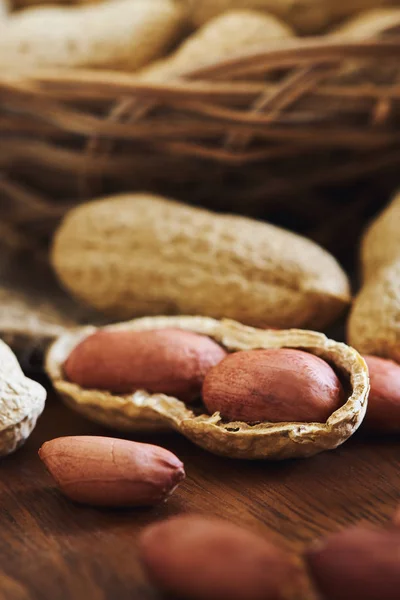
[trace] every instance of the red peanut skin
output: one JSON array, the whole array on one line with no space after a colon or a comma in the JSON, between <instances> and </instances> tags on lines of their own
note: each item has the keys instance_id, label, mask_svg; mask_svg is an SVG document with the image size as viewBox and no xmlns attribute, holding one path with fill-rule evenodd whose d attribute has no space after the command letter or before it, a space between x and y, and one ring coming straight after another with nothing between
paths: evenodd
<instances>
[{"instance_id":1,"label":"red peanut skin","mask_svg":"<svg viewBox=\"0 0 400 600\"><path fill-rule=\"evenodd\" d=\"M400 506L396 511L393 517L393 523L395 526L400 528Z\"/></svg>"},{"instance_id":2,"label":"red peanut skin","mask_svg":"<svg viewBox=\"0 0 400 600\"><path fill-rule=\"evenodd\" d=\"M308 552L308 562L311 574L320 590L324 600L400 600L400 532L396 530L377 530L360 527L355 527L329 537L319 547Z\"/></svg>"},{"instance_id":3,"label":"red peanut skin","mask_svg":"<svg viewBox=\"0 0 400 600\"><path fill-rule=\"evenodd\" d=\"M226 356L226 351L215 342L206 336L179 329L161 329L149 331L122 331L102 330L88 337L73 350L64 364L64 373L68 380L84 388L91 389L105 390L118 394L129 394L141 389L151 393L161 393L173 396L185 401L190 402L200 395L203 379L208 370Z\"/></svg>"},{"instance_id":4,"label":"red peanut skin","mask_svg":"<svg viewBox=\"0 0 400 600\"><path fill-rule=\"evenodd\" d=\"M161 447L119 439L91 436L72 436L58 438L45 443L39 450L39 456L63 493L73 501L95 506L114 507L137 507L152 506L165 500L185 477L184 465L175 455Z\"/></svg>"},{"instance_id":5,"label":"red peanut skin","mask_svg":"<svg viewBox=\"0 0 400 600\"><path fill-rule=\"evenodd\" d=\"M175 517L148 527L142 532L139 542L139 548L141 559L152 581L165 593L187 600L313 600L314 597L300 559L291 555L270 541L226 521L198 515L188 515Z\"/></svg>"},{"instance_id":6,"label":"red peanut skin","mask_svg":"<svg viewBox=\"0 0 400 600\"><path fill-rule=\"evenodd\" d=\"M332 368L321 358L305 352L293 349L269 349L238 352L230 355L208 372L203 385L203 401L209 413L220 412L223 419L230 421L256 422L260 421L279 422L325 422L333 412L345 402L345 393L339 380Z\"/></svg>"},{"instance_id":7,"label":"red peanut skin","mask_svg":"<svg viewBox=\"0 0 400 600\"><path fill-rule=\"evenodd\" d=\"M384 433L396 433L400 432L400 366L394 361L373 356L363 356L366 362L369 370L370 382L371 387L368 402L367 413L362 425L363 428L371 432Z\"/></svg>"}]
</instances>

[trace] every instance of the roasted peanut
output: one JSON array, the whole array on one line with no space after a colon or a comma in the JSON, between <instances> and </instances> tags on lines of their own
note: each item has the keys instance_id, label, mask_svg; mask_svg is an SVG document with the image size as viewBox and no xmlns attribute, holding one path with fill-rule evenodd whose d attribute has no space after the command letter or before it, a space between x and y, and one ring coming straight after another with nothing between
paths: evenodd
<instances>
[{"instance_id":1,"label":"roasted peanut","mask_svg":"<svg viewBox=\"0 0 400 600\"><path fill-rule=\"evenodd\" d=\"M52 253L52 262L61 282L77 297L114 318L129 318L143 314L190 314L234 319L250 325L285 327L305 326L319 328L334 320L346 307L350 298L347 277L332 256L311 241L271 225L232 215L219 215L158 197L138 194L118 196L81 205L67 215L55 236Z\"/></svg>"},{"instance_id":2,"label":"roasted peanut","mask_svg":"<svg viewBox=\"0 0 400 600\"><path fill-rule=\"evenodd\" d=\"M400 527L400 506L396 511L393 517L393 523L396 527Z\"/></svg>"},{"instance_id":3,"label":"roasted peanut","mask_svg":"<svg viewBox=\"0 0 400 600\"><path fill-rule=\"evenodd\" d=\"M375 432L394 433L400 432L400 366L393 361L372 356L363 356L366 362L369 370L370 382L370 390L366 417L362 427Z\"/></svg>"},{"instance_id":4,"label":"roasted peanut","mask_svg":"<svg viewBox=\"0 0 400 600\"><path fill-rule=\"evenodd\" d=\"M162 393L175 396L189 402L199 396L204 377L209 369L223 359L227 354L224 349L208 337L177 329L160 329L162 330L137 332L133 331L100 331L87 338L74 349L64 364L64 370L68 379L84 388L98 389L121 394L133 393L140 388L153 393Z\"/></svg>"},{"instance_id":5,"label":"roasted peanut","mask_svg":"<svg viewBox=\"0 0 400 600\"><path fill-rule=\"evenodd\" d=\"M334 370L321 358L299 350L291 349L269 349L234 353L226 358L208 372L203 385L203 402L210 413L219 412L224 420L234 421L257 422L261 421L276 422L298 421L311 422L323 422L346 401L344 390Z\"/></svg>"},{"instance_id":6,"label":"roasted peanut","mask_svg":"<svg viewBox=\"0 0 400 600\"><path fill-rule=\"evenodd\" d=\"M314 596L307 578L301 561L267 539L222 520L194 515L176 517L151 526L144 530L140 538L140 552L142 560L152 580L163 591L190 600L312 600Z\"/></svg>"},{"instance_id":7,"label":"roasted peanut","mask_svg":"<svg viewBox=\"0 0 400 600\"><path fill-rule=\"evenodd\" d=\"M84 436L58 438L45 443L39 450L40 457L61 490L67 497L76 502L98 506L116 507L121 506L132 507L151 506L163 501L170 496L176 487L185 477L183 464L176 456L161 447L113 438Z\"/></svg>"},{"instance_id":8,"label":"roasted peanut","mask_svg":"<svg viewBox=\"0 0 400 600\"><path fill-rule=\"evenodd\" d=\"M308 556L308 561L311 573L325 600L398 600L400 587L400 533L395 530L376 530L359 527L355 527L331 536L309 551Z\"/></svg>"}]
</instances>

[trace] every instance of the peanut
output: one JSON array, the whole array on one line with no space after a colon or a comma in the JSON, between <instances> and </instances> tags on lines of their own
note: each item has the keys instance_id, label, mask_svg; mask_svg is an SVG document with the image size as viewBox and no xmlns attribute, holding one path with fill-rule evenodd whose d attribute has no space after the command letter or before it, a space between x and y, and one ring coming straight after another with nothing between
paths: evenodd
<instances>
[{"instance_id":1,"label":"peanut","mask_svg":"<svg viewBox=\"0 0 400 600\"><path fill-rule=\"evenodd\" d=\"M161 523L153 525L144 530L139 541L141 558L151 578L162 591L189 600L312 600L314 596L305 575L301 561L296 557L292 556L269 540L222 520L193 515L175 517Z\"/></svg>"},{"instance_id":2,"label":"peanut","mask_svg":"<svg viewBox=\"0 0 400 600\"><path fill-rule=\"evenodd\" d=\"M0 0L0 24L7 19L9 13L9 9L8 0Z\"/></svg>"},{"instance_id":3,"label":"peanut","mask_svg":"<svg viewBox=\"0 0 400 600\"><path fill-rule=\"evenodd\" d=\"M398 326L398 316L400 308L400 238L398 234L400 223L400 194L397 194L391 203L366 231L362 242L361 255L363 274L363 285L354 303L348 325L348 337L350 344L362 353L368 355L379 356L400 362L400 330Z\"/></svg>"},{"instance_id":4,"label":"peanut","mask_svg":"<svg viewBox=\"0 0 400 600\"><path fill-rule=\"evenodd\" d=\"M312 576L320 589L325 600L398 600L400 587L400 536L398 531L378 530L355 527L341 533L330 536L318 546L308 552L308 561Z\"/></svg>"},{"instance_id":5,"label":"peanut","mask_svg":"<svg viewBox=\"0 0 400 600\"><path fill-rule=\"evenodd\" d=\"M185 476L183 464L176 456L161 447L129 441L103 437L78 436L58 438L45 443L39 450L40 457L64 495L76 502L97 506L116 507L120 506L133 507L151 506L166 500Z\"/></svg>"},{"instance_id":6,"label":"peanut","mask_svg":"<svg viewBox=\"0 0 400 600\"><path fill-rule=\"evenodd\" d=\"M69 381L66 377L64 365L74 348L95 331L95 327L83 327L67 332L52 344L46 358L46 370L56 390L69 406L93 421L124 431L143 431L173 428L201 447L220 455L245 459L281 459L312 456L322 451L335 448L347 440L359 426L365 416L369 386L368 370L365 361L353 348L326 338L323 334L312 331L290 330L278 331L254 329L233 321L219 321L205 317L185 316L163 317L147 317L113 325L105 330L140 332L176 328L208 337L216 342L221 342L228 352L249 351L272 348L276 350L280 348L298 349L324 358L328 364L334 364L346 382L345 390L347 394L346 402L324 423L298 423L291 421L278 423L273 426L268 422L262 422L250 427L245 423L224 421L219 414L208 415L198 404L194 409L175 397L150 393L145 390L140 390L125 397L114 395L107 390L86 389Z\"/></svg>"},{"instance_id":7,"label":"peanut","mask_svg":"<svg viewBox=\"0 0 400 600\"><path fill-rule=\"evenodd\" d=\"M321 32L334 23L346 17L367 9L391 4L391 0L349 0L345 2L333 0L215 0L185 0L190 7L193 22L197 25L202 24L212 18L230 9L247 8L266 11L277 16L294 27L300 34L313 34Z\"/></svg>"},{"instance_id":8,"label":"peanut","mask_svg":"<svg viewBox=\"0 0 400 600\"><path fill-rule=\"evenodd\" d=\"M337 27L331 34L337 36L343 36L354 39L361 39L379 36L386 31L389 31L400 24L400 10L393 7L382 7L369 10L361 13Z\"/></svg>"},{"instance_id":9,"label":"peanut","mask_svg":"<svg viewBox=\"0 0 400 600\"><path fill-rule=\"evenodd\" d=\"M299 350L291 349L269 349L234 353L210 370L203 383L203 402L210 413L219 412L222 418L231 421L257 422L261 421L276 422L298 421L309 422L323 422L345 402L345 395L342 385L332 368L321 358Z\"/></svg>"},{"instance_id":10,"label":"peanut","mask_svg":"<svg viewBox=\"0 0 400 600\"><path fill-rule=\"evenodd\" d=\"M230 318L253 326L300 327L319 328L334 320L346 307L350 298L347 277L332 256L311 241L271 225L237 216L217 214L150 195L130 195L126 194L81 205L68 214L55 235L52 253L53 266L65 287L81 300L117 319L126 319L143 314L183 314Z\"/></svg>"},{"instance_id":11,"label":"peanut","mask_svg":"<svg viewBox=\"0 0 400 600\"><path fill-rule=\"evenodd\" d=\"M176 397L189 402L199 396L204 377L208 370L226 356L226 351L210 338L187 331L176 329L163 329L152 331L100 331L88 337L73 350L63 366L68 379L84 388L104 390L121 394L130 394L141 388L152 393L162 393Z\"/></svg>"},{"instance_id":12,"label":"peanut","mask_svg":"<svg viewBox=\"0 0 400 600\"><path fill-rule=\"evenodd\" d=\"M371 387L368 401L368 405L366 417L362 426L373 432L395 433L400 432L400 366L393 361L372 356L363 356L366 362L369 370L370 382Z\"/></svg>"},{"instance_id":13,"label":"peanut","mask_svg":"<svg viewBox=\"0 0 400 600\"><path fill-rule=\"evenodd\" d=\"M44 408L46 396L46 391L41 385L25 377L15 356L11 350L4 342L0 340L0 456L4 456L14 451L25 442L34 428L37 420Z\"/></svg>"},{"instance_id":14,"label":"peanut","mask_svg":"<svg viewBox=\"0 0 400 600\"><path fill-rule=\"evenodd\" d=\"M261 45L264 45L272 40L286 39L294 35L290 27L271 15L249 10L228 11L228 12L218 16L195 32L184 41L172 55L148 66L137 74L149 81L165 80L171 77L175 77L203 66L231 56Z\"/></svg>"},{"instance_id":15,"label":"peanut","mask_svg":"<svg viewBox=\"0 0 400 600\"><path fill-rule=\"evenodd\" d=\"M162 56L180 34L184 21L184 14L181 7L173 0L150 0L142 1L120 0L109 0L95 5L40 7L30 8L10 15L2 30L0 38L0 66L27 67L109 68L125 70L135 70Z\"/></svg>"}]
</instances>

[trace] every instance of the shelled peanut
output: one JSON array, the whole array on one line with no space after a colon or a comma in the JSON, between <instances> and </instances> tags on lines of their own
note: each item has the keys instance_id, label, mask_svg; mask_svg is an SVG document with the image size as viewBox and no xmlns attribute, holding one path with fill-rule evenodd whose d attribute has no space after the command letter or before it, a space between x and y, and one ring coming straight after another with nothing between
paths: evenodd
<instances>
[{"instance_id":1,"label":"shelled peanut","mask_svg":"<svg viewBox=\"0 0 400 600\"><path fill-rule=\"evenodd\" d=\"M366 417L363 423L362 428L371 432L385 434L396 433L400 433L400 366L393 361L373 356L363 356L369 369L370 385L370 391L368 401L368 407Z\"/></svg>"},{"instance_id":2,"label":"shelled peanut","mask_svg":"<svg viewBox=\"0 0 400 600\"><path fill-rule=\"evenodd\" d=\"M151 393L162 393L172 395L189 402L202 394L204 403L210 414L219 412L224 420L231 421L257 422L264 421L279 422L286 421L323 422L345 402L344 389L333 369L323 360L306 352L290 349L253 350L234 353L226 357L226 351L208 337L177 329L164 329L149 331L102 331L88 337L72 351L64 364L64 371L68 380L84 388L104 390L121 394L128 394L144 388Z\"/></svg>"},{"instance_id":3,"label":"shelled peanut","mask_svg":"<svg viewBox=\"0 0 400 600\"><path fill-rule=\"evenodd\" d=\"M177 329L163 329L151 331L100 331L87 338L72 351L64 365L64 370L68 379L84 388L107 390L114 393L125 394L132 393L139 389L145 389L152 393L162 393L180 397L188 403L200 395L204 377L208 370L226 356L226 351L211 339L191 332Z\"/></svg>"},{"instance_id":4,"label":"shelled peanut","mask_svg":"<svg viewBox=\"0 0 400 600\"><path fill-rule=\"evenodd\" d=\"M279 458L311 455L323 449L333 448L347 439L360 424L365 413L368 389L367 365L353 349L329 340L321 334L299 330L283 331L266 331L249 328L238 323L197 317L156 317L135 320L97 330L90 327L61 337L50 349L47 359L47 370L55 386L69 405L96 421L124 430L152 429L173 427L200 445L219 454L248 458Z\"/></svg>"},{"instance_id":5,"label":"shelled peanut","mask_svg":"<svg viewBox=\"0 0 400 600\"><path fill-rule=\"evenodd\" d=\"M317 329L335 320L349 304L350 295L347 277L333 257L308 239L268 224L238 216L216 214L159 197L143 194L126 194L95 201L79 206L67 215L55 235L52 252L52 264L62 284L79 299L115 319L157 314L196 314L218 318L231 318L253 326L295 327L304 326Z\"/></svg>"},{"instance_id":6,"label":"shelled peanut","mask_svg":"<svg viewBox=\"0 0 400 600\"><path fill-rule=\"evenodd\" d=\"M151 580L162 592L190 600L291 600L316 600L312 586L308 579L303 561L271 541L223 520L195 515L175 517L163 522L152 525L142 532L139 542L140 556Z\"/></svg>"},{"instance_id":7,"label":"shelled peanut","mask_svg":"<svg viewBox=\"0 0 400 600\"><path fill-rule=\"evenodd\" d=\"M344 390L334 370L321 358L299 350L283 349L274 349L245 351L232 354L210 370L206 376L203 387L203 402L210 413L219 412L224 419L231 421L257 422L261 421L278 422L286 421L325 422L333 412L342 406L345 400Z\"/></svg>"},{"instance_id":8,"label":"shelled peanut","mask_svg":"<svg viewBox=\"0 0 400 600\"><path fill-rule=\"evenodd\" d=\"M330 536L316 544L307 554L307 561L311 575L324 600L398 600L400 585L400 532L394 528L390 529L376 529L358 526Z\"/></svg>"},{"instance_id":9,"label":"shelled peanut","mask_svg":"<svg viewBox=\"0 0 400 600\"><path fill-rule=\"evenodd\" d=\"M76 502L97 506L116 507L137 507L152 506L166 500L185 477L184 467L180 460L170 452L160 447L119 439L90 436L74 436L59 438L46 442L39 451L40 457L65 496Z\"/></svg>"},{"instance_id":10,"label":"shelled peanut","mask_svg":"<svg viewBox=\"0 0 400 600\"><path fill-rule=\"evenodd\" d=\"M295 34L290 27L274 16L255 11L242 9L229 11L212 19L182 42L176 51L168 57L154 62L137 74L144 79L151 81L163 80L183 74L222 59L231 57L274 41L291 38Z\"/></svg>"},{"instance_id":11,"label":"shelled peanut","mask_svg":"<svg viewBox=\"0 0 400 600\"><path fill-rule=\"evenodd\" d=\"M141 3L129 0L110 0L99 3L77 6L66 6L34 7L12 13L2 29L0 40L0 68L39 67L102 68L133 71L164 55L179 38L185 25L185 12L182 6L173 0L147 0Z\"/></svg>"}]
</instances>

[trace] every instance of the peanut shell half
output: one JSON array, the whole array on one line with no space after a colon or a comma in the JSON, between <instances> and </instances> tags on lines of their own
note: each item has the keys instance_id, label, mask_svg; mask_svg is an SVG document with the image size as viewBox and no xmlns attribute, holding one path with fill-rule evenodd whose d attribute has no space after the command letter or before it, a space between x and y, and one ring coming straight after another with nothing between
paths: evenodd
<instances>
[{"instance_id":1,"label":"peanut shell half","mask_svg":"<svg viewBox=\"0 0 400 600\"><path fill-rule=\"evenodd\" d=\"M366 363L354 349L344 344L333 341L320 333L302 330L283 330L279 331L255 329L233 321L225 320L220 321L209 318L180 316L176 317L147 317L106 327L115 330L150 330L164 328L180 328L209 336L231 352L235 351L265 348L298 348L312 353L330 362L347 383L349 390L349 396L345 404L331 415L325 423L271 423L265 422L253 425L241 422L224 422L218 412L212 415L196 413L178 399L161 394L151 395L144 390L128 395L117 396L107 392L84 389L66 380L63 373L63 365L73 348L85 338L96 331L96 327L85 327L63 335L49 349L46 360L46 369L55 387L69 406L95 422L124 431L140 431L173 428L201 447L219 455L245 459L282 459L312 456L322 451L335 448L348 439L360 425L365 415L369 390L369 379Z\"/></svg>"},{"instance_id":2,"label":"peanut shell half","mask_svg":"<svg viewBox=\"0 0 400 600\"><path fill-rule=\"evenodd\" d=\"M4 342L0 340L0 456L4 456L14 451L25 442L34 428L37 420L44 408L46 396L46 391L40 384L25 377L15 356L11 350Z\"/></svg>"}]
</instances>

